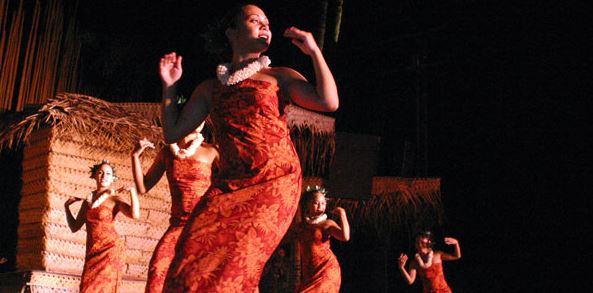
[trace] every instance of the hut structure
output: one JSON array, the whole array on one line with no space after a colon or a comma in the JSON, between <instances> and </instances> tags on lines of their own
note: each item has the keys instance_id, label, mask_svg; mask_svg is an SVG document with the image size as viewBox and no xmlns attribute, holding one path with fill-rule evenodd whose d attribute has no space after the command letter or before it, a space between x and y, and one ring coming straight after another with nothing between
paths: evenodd
<instances>
[{"instance_id":1,"label":"hut structure","mask_svg":"<svg viewBox=\"0 0 593 293\"><path fill-rule=\"evenodd\" d=\"M160 124L158 103L111 103L85 95L62 93L51 99L30 114L13 121L5 121L0 131L0 148L5 150L23 147L20 201L18 208L18 238L15 255L16 263L16 272L0 274L0 292L7 292L77 292L84 261L86 233L84 228L74 234L70 231L65 218L64 203L71 196L83 198L95 187L93 180L89 178L89 167L105 158L115 167L118 178L116 186L133 185L130 161L130 153L136 141L145 137L162 147L163 142ZM367 200L341 199L336 194L334 203L346 207L354 233L358 227L371 227L379 233L419 223L436 223L442 221L439 178L422 178L374 177L370 196ZM167 227L171 204L167 181L164 176L148 194L140 196L141 219L136 221L119 215L115 226L126 245L126 258L121 292L143 292L150 258L154 248ZM302 109L294 106L287 108L287 118L293 140L301 161L305 177L303 185L323 185L335 150L335 122L333 118ZM261 284L262 292L285 292L298 283L299 267L293 251L288 262L282 260L280 265L275 266L280 258L277 253L268 264ZM148 149L142 157L143 169L147 169L157 152ZM274 274L274 267L284 269L285 274ZM78 211L78 204L73 204L72 211Z\"/></svg>"}]
</instances>

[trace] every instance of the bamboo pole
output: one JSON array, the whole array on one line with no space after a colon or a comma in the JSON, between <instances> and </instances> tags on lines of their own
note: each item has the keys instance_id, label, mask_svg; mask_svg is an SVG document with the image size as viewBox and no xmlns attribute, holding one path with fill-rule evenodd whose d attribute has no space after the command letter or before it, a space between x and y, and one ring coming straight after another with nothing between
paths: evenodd
<instances>
[{"instance_id":1,"label":"bamboo pole","mask_svg":"<svg viewBox=\"0 0 593 293\"><path fill-rule=\"evenodd\" d=\"M3 63L3 59L6 42L6 25L7 27L6 21L8 14L8 0L0 0L0 67L1 69ZM0 97L0 100L2 100L2 97Z\"/></svg>"},{"instance_id":2,"label":"bamboo pole","mask_svg":"<svg viewBox=\"0 0 593 293\"><path fill-rule=\"evenodd\" d=\"M31 95L30 89L31 81L31 73L34 66L33 60L36 53L37 42L38 38L39 24L41 12L41 6L39 1L36 1L33 14L33 18L27 46L25 58L23 62L23 68L21 78L21 82L19 90L18 97L17 109L23 109L24 104L26 99Z\"/></svg>"},{"instance_id":3,"label":"bamboo pole","mask_svg":"<svg viewBox=\"0 0 593 293\"><path fill-rule=\"evenodd\" d=\"M63 29L63 9L62 2L57 0L53 0L53 5L51 10L52 16L52 28L50 31L50 38L49 42L48 55L46 55L47 65L47 69L45 72L48 78L44 78L45 83L40 93L34 103L44 103L48 97L55 95L58 65L58 60L60 53L60 49L62 41Z\"/></svg>"},{"instance_id":4,"label":"bamboo pole","mask_svg":"<svg viewBox=\"0 0 593 293\"><path fill-rule=\"evenodd\" d=\"M2 73L0 80L0 96L3 100L2 107L3 110L11 110L17 71L19 61L24 17L23 14L23 1L21 1L16 14L13 14L12 21L13 19L8 39L8 44L0 72Z\"/></svg>"},{"instance_id":5,"label":"bamboo pole","mask_svg":"<svg viewBox=\"0 0 593 293\"><path fill-rule=\"evenodd\" d=\"M58 77L58 83L56 92L77 92L77 70L79 59L81 44L77 36L76 23L76 18L70 18L63 46L64 50L61 58L60 59L60 67ZM76 2L74 9L74 14L75 16L78 9L78 2Z\"/></svg>"},{"instance_id":6,"label":"bamboo pole","mask_svg":"<svg viewBox=\"0 0 593 293\"><path fill-rule=\"evenodd\" d=\"M320 49L321 50L323 50L325 37L326 25L327 18L328 0L324 0L320 1L320 10L321 12L319 18L318 29L317 42Z\"/></svg>"},{"instance_id":7,"label":"bamboo pole","mask_svg":"<svg viewBox=\"0 0 593 293\"><path fill-rule=\"evenodd\" d=\"M334 43L337 43L339 39L340 30L342 17L343 9L343 0L337 0L336 15L336 17L334 29L334 35L333 37Z\"/></svg>"}]
</instances>

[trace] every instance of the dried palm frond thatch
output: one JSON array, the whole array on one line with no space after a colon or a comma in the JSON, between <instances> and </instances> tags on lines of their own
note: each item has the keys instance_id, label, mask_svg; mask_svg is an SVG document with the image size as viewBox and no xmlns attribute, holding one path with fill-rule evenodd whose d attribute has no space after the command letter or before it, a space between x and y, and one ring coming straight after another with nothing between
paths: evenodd
<instances>
[{"instance_id":1,"label":"dried palm frond thatch","mask_svg":"<svg viewBox=\"0 0 593 293\"><path fill-rule=\"evenodd\" d=\"M51 98L36 111L20 120L0 129L0 148L12 148L27 141L33 131L40 128L53 127L58 135L64 139L73 139L82 141L86 145L100 147L105 150L116 151L130 151L138 140L144 137L158 144L162 144L162 131L154 122L135 112L129 110L125 107L96 98L84 95L68 93L60 93L56 97Z\"/></svg>"},{"instance_id":2,"label":"dried palm frond thatch","mask_svg":"<svg viewBox=\"0 0 593 293\"><path fill-rule=\"evenodd\" d=\"M374 177L371 198L362 200L341 198L337 195L332 195L331 207L340 206L346 210L353 230L362 227L369 228L381 235L387 235L397 230L415 231L421 228L441 225L443 221L443 209L441 199L439 178L412 178L390 177Z\"/></svg>"},{"instance_id":3,"label":"dried palm frond thatch","mask_svg":"<svg viewBox=\"0 0 593 293\"><path fill-rule=\"evenodd\" d=\"M327 175L335 150L335 119L315 112L304 109L294 105L289 105L286 110L287 116L287 122L295 148L300 159L304 176L318 176L323 177Z\"/></svg>"}]
</instances>

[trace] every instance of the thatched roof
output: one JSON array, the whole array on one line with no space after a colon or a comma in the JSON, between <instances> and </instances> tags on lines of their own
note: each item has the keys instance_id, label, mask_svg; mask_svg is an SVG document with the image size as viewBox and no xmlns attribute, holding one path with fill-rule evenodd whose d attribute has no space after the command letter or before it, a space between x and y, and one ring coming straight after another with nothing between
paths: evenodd
<instances>
[{"instance_id":1,"label":"thatched roof","mask_svg":"<svg viewBox=\"0 0 593 293\"><path fill-rule=\"evenodd\" d=\"M11 122L0 130L0 150L4 148L13 148L27 142L32 132L40 128L53 127L60 138L80 140L88 145L96 145L99 141L102 148L114 151L131 151L135 143L140 139L144 137L159 144L163 142L161 128L153 121L136 112L129 110L123 106L85 95L68 93L61 93L50 99L31 114Z\"/></svg>"},{"instance_id":2,"label":"thatched roof","mask_svg":"<svg viewBox=\"0 0 593 293\"><path fill-rule=\"evenodd\" d=\"M429 228L442 225L444 221L444 215L440 190L440 178L413 178L391 177L374 177L372 181L371 197L363 196L359 199L340 198L340 194L332 194L330 189L328 195L331 199L328 210L336 206L342 206L347 212L349 221L353 229L363 228L372 230L380 235L386 235L395 231L399 231L403 228L408 231L416 231L423 228ZM303 181L303 186L312 185L323 185L323 179L318 177L308 177Z\"/></svg>"}]
</instances>

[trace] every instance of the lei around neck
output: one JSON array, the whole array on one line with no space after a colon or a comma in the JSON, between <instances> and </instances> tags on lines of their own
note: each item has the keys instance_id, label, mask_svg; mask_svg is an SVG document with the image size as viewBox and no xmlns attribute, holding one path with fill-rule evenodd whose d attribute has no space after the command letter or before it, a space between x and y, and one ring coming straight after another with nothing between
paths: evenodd
<instances>
[{"instance_id":1,"label":"lei around neck","mask_svg":"<svg viewBox=\"0 0 593 293\"><path fill-rule=\"evenodd\" d=\"M251 62L242 68L231 73L232 69L232 63L227 63L219 64L216 71L218 80L224 85L228 86L236 84L244 80L249 78L261 70L270 66L271 61L268 56L262 55L257 59Z\"/></svg>"}]
</instances>

